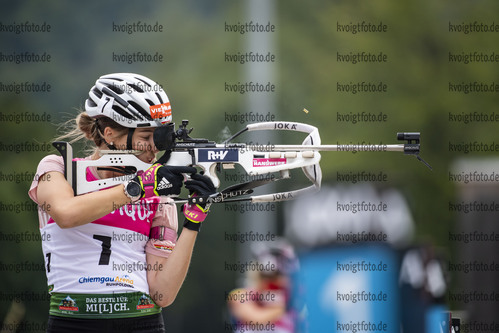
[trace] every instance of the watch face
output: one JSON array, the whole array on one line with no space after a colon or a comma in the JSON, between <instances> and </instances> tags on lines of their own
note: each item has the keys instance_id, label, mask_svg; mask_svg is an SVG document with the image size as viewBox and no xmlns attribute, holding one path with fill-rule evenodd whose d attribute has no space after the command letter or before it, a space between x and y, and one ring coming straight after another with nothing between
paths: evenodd
<instances>
[{"instance_id":1,"label":"watch face","mask_svg":"<svg viewBox=\"0 0 499 333\"><path fill-rule=\"evenodd\" d=\"M141 192L141 189L139 184L135 182L129 182L127 186L127 192L130 196L135 197L139 196Z\"/></svg>"}]
</instances>

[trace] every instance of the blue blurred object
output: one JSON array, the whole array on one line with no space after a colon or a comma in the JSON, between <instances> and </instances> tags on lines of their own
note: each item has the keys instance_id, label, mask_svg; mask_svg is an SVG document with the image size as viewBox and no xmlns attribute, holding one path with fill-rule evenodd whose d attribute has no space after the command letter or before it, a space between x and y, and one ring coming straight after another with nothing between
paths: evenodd
<instances>
[{"instance_id":1,"label":"blue blurred object","mask_svg":"<svg viewBox=\"0 0 499 333\"><path fill-rule=\"evenodd\" d=\"M425 324L425 333L451 333L451 317L449 312L447 308L443 305L436 305L429 307L426 313Z\"/></svg>"},{"instance_id":2,"label":"blue blurred object","mask_svg":"<svg viewBox=\"0 0 499 333\"><path fill-rule=\"evenodd\" d=\"M382 332L398 332L400 326L398 282L399 262L397 252L385 245L358 245L356 246L337 246L317 249L299 255L300 263L300 270L293 278L294 283L293 304L299 304L306 313L306 318L298 326L298 332L339 332L343 331L348 332L377 331Z\"/></svg>"}]
</instances>

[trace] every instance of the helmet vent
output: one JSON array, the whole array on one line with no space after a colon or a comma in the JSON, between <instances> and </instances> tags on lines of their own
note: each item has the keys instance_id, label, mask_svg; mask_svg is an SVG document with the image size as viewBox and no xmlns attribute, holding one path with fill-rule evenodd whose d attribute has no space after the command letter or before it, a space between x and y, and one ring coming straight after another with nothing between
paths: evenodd
<instances>
[{"instance_id":1,"label":"helmet vent","mask_svg":"<svg viewBox=\"0 0 499 333\"><path fill-rule=\"evenodd\" d=\"M114 92L118 94L123 94L124 92L125 91L118 86L113 84L109 84L111 85L108 85L108 88Z\"/></svg>"},{"instance_id":2,"label":"helmet vent","mask_svg":"<svg viewBox=\"0 0 499 333\"><path fill-rule=\"evenodd\" d=\"M163 99L162 99L160 94L156 92L155 95L156 95L160 102L160 104L163 104L164 103Z\"/></svg>"},{"instance_id":3,"label":"helmet vent","mask_svg":"<svg viewBox=\"0 0 499 333\"><path fill-rule=\"evenodd\" d=\"M102 96L102 92L98 89L95 87L92 90L92 91L97 97L98 98L100 99Z\"/></svg>"},{"instance_id":4,"label":"helmet vent","mask_svg":"<svg viewBox=\"0 0 499 333\"><path fill-rule=\"evenodd\" d=\"M151 87L151 86L148 82L141 79L142 78L136 78L139 80L149 87Z\"/></svg>"},{"instance_id":5,"label":"helmet vent","mask_svg":"<svg viewBox=\"0 0 499 333\"><path fill-rule=\"evenodd\" d=\"M142 108L139 104L134 101L129 101L129 104L136 110L144 117L148 120L152 120L152 118L148 112Z\"/></svg>"},{"instance_id":6,"label":"helmet vent","mask_svg":"<svg viewBox=\"0 0 499 333\"><path fill-rule=\"evenodd\" d=\"M129 83L128 85L137 91L142 93L144 92L143 89L138 86L139 85L131 84Z\"/></svg>"},{"instance_id":7,"label":"helmet vent","mask_svg":"<svg viewBox=\"0 0 499 333\"><path fill-rule=\"evenodd\" d=\"M122 116L127 119L132 119L130 114L127 114L129 113L123 111L119 106L115 105L114 106L113 104L112 109Z\"/></svg>"}]
</instances>

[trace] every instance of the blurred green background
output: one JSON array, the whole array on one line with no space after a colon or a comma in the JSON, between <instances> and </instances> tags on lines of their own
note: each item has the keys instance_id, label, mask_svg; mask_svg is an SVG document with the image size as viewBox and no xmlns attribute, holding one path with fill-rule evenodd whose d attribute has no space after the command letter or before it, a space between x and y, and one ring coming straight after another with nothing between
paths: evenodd
<instances>
[{"instance_id":1,"label":"blurred green background","mask_svg":"<svg viewBox=\"0 0 499 333\"><path fill-rule=\"evenodd\" d=\"M448 210L448 203L456 198L456 185L447 178L451 165L458 157L494 157L498 152L475 152L467 154L449 151L449 143L476 141L491 143L498 139L498 122L449 122L449 115L473 112L498 113L499 93L449 93L449 83L474 82L499 83L498 63L457 63L449 61L449 52L499 52L497 33L469 33L449 32L449 25L478 21L486 23L498 22L499 2L495 1L310 1L274 1L274 14L270 22L274 26L272 52L277 58L271 66L276 89L272 96L275 102L270 110L251 110L262 113L272 112L277 119L308 123L318 127L324 144L368 142L396 143L396 131L421 131L421 156L433 166L432 173L414 158L392 153L322 153L323 184L335 185L337 172L361 171L386 172L388 182L374 184L379 188L393 187L401 191L408 201L416 224L416 240L426 240L452 254L455 246L448 241L448 234L455 222L455 215ZM2 116L0 140L3 146L16 143L50 143L57 133L57 124L75 115L83 106L89 89L100 75L115 72L136 72L147 76L162 84L170 98L175 123L187 118L195 129L193 136L218 140L224 128L234 133L245 125L226 121L225 115L247 112L248 99L260 99L265 93L234 93L225 90L225 83L245 82L245 73L250 65L225 61L225 55L246 51L249 35L225 31L225 25L259 20L248 13L248 1L105 1L69 2L48 0L43 2L1 1L0 23L5 24L28 22L51 24L51 33L22 33L0 32L0 52L7 54L24 52L47 53L52 56L49 63L12 63L2 58L0 62L0 81L4 84L25 82L50 83L52 88L48 93L15 93L0 91L1 114L8 115L29 112L52 115L50 122L9 122ZM188 277L175 303L164 311L168 332L222 331L226 320L225 293L236 286L238 274L223 270L224 263L237 261L237 243L224 240L224 231L235 232L238 215L217 205L199 237ZM20 296L25 307L25 319L42 324L47 319L48 303L20 293L34 293L42 297L46 290L45 271L6 271L6 264L26 262L44 265L40 243L36 241L17 242L7 241L11 234L38 232L36 211L9 211L4 205L26 202L30 181L11 182L4 179L0 182L1 226L0 321L6 316L13 296ZM34 172L38 162L47 152L14 152L1 148L0 169L3 174ZM346 93L337 91L337 84L361 81L387 83L387 93ZM338 61L337 53L363 52L387 54L387 63L346 63ZM387 24L386 33L349 33L337 31L337 25L363 21ZM129 34L113 31L112 25L138 22L163 25L163 32ZM113 61L113 55L139 51L163 55L163 62L128 63ZM387 115L387 122L357 123L338 121L337 112L346 114L360 112L383 113ZM283 230L282 211L287 206L278 203L278 232Z\"/></svg>"}]
</instances>

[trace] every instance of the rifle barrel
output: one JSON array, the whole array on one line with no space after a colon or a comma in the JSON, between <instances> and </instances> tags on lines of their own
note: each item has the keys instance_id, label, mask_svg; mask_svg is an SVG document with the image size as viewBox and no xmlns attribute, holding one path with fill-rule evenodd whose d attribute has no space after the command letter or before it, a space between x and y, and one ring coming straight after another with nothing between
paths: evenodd
<instances>
[{"instance_id":1,"label":"rifle barrel","mask_svg":"<svg viewBox=\"0 0 499 333\"><path fill-rule=\"evenodd\" d=\"M404 152L405 148L405 144L392 144L390 145L362 143L360 144L348 144L326 145L274 145L270 146L266 145L254 145L256 146L248 145L245 148L246 150L261 151L308 151L312 150L317 151L343 151L350 152L355 151L378 152L389 151L400 152Z\"/></svg>"}]
</instances>

